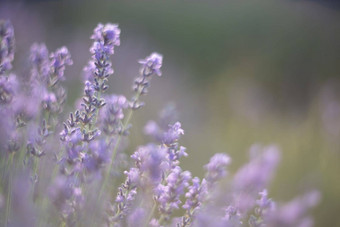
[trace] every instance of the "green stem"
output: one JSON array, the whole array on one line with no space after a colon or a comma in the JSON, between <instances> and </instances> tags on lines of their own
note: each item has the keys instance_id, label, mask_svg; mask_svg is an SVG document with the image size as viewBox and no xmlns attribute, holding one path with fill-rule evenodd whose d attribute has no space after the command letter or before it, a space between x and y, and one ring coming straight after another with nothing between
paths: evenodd
<instances>
[{"instance_id":1,"label":"green stem","mask_svg":"<svg viewBox=\"0 0 340 227\"><path fill-rule=\"evenodd\" d=\"M90 125L95 125L97 122L99 111L99 107L98 107L95 112L94 119L93 118L93 123ZM100 89L97 93L97 100L100 101L101 97L101 93ZM90 126L89 129L91 130Z\"/></svg>"},{"instance_id":2,"label":"green stem","mask_svg":"<svg viewBox=\"0 0 340 227\"><path fill-rule=\"evenodd\" d=\"M6 227L8 226L8 222L10 214L11 202L12 179L12 173L13 169L11 169L11 167L13 163L13 159L14 153L11 153L9 157L9 169L8 167L9 172L8 189L7 195L6 208L5 221L5 225Z\"/></svg>"},{"instance_id":3,"label":"green stem","mask_svg":"<svg viewBox=\"0 0 340 227\"><path fill-rule=\"evenodd\" d=\"M60 223L60 227L66 227L66 225L65 221L63 221Z\"/></svg>"},{"instance_id":4,"label":"green stem","mask_svg":"<svg viewBox=\"0 0 340 227\"><path fill-rule=\"evenodd\" d=\"M41 211L46 211L48 203L48 199L47 195L45 195L42 200L41 205ZM50 182L52 182L55 178L57 174L58 170L58 165L56 164L53 170L52 174L50 178ZM45 214L40 217L39 224L38 226L41 227L39 226L44 226L43 223L47 219ZM40 213L43 214L43 212Z\"/></svg>"},{"instance_id":5,"label":"green stem","mask_svg":"<svg viewBox=\"0 0 340 227\"><path fill-rule=\"evenodd\" d=\"M40 157L34 157L34 161L33 172L34 181L32 187L32 197L34 202L36 201L35 194L36 186L38 182L38 173L39 169Z\"/></svg>"},{"instance_id":6,"label":"green stem","mask_svg":"<svg viewBox=\"0 0 340 227\"><path fill-rule=\"evenodd\" d=\"M147 221L149 224L153 216L157 206L156 201L154 201L154 204L150 213L148 217Z\"/></svg>"},{"instance_id":7,"label":"green stem","mask_svg":"<svg viewBox=\"0 0 340 227\"><path fill-rule=\"evenodd\" d=\"M166 217L162 214L159 220L158 224L161 226L162 226L162 224L165 218Z\"/></svg>"},{"instance_id":8,"label":"green stem","mask_svg":"<svg viewBox=\"0 0 340 227\"><path fill-rule=\"evenodd\" d=\"M6 175L9 168L9 163L7 162L6 164L6 160L5 156L2 160L2 164L4 165L4 170L2 174L2 182L3 180L2 184L5 185Z\"/></svg>"},{"instance_id":9,"label":"green stem","mask_svg":"<svg viewBox=\"0 0 340 227\"><path fill-rule=\"evenodd\" d=\"M22 131L23 137L23 143L21 147L18 152L19 154L19 158L17 158L18 165L20 168L21 164L22 166L24 161L26 148L27 142L26 144L27 140L26 142L27 134L27 130L23 130L27 128L22 127L19 132L19 134L21 130Z\"/></svg>"}]
</instances>

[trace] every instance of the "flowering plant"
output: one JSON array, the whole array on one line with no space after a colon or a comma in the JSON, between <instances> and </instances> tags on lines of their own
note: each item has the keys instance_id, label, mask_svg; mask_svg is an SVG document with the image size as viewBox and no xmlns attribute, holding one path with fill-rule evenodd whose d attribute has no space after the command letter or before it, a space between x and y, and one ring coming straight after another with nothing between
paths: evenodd
<instances>
[{"instance_id":1,"label":"flowering plant","mask_svg":"<svg viewBox=\"0 0 340 227\"><path fill-rule=\"evenodd\" d=\"M239 169L233 177L229 176L227 169L232 159L225 153L216 153L204 167L206 173L203 180L180 168L180 160L188 155L185 148L179 144L180 137L185 133L175 116L174 110L170 105L161 112L159 120L147 122L144 133L151 137L153 142L139 147L129 158L126 153L123 141L128 136L131 129L130 121L134 112L145 105L141 100L148 92L151 80L156 76L162 77L163 56L155 52L139 62L141 66L139 75L134 81L132 98L127 98L123 95L106 94L110 77L114 72L110 58L116 47L120 45L120 29L117 24L98 24L91 37L93 44L90 49L91 57L84 70L85 76L83 96L75 110L66 117L63 110L63 106L67 98L66 90L63 86L65 68L73 64L69 50L63 46L50 54L45 44L33 44L30 53L31 70L28 78L16 76L12 71L15 48L14 31L10 21L0 21L0 118L1 134L0 138L1 156L0 197L1 225L10 226L188 226L312 226L312 219L307 215L307 211L318 203L319 195L318 191L311 191L287 203L276 203L268 197L267 188L279 163L280 153L276 146L264 146L254 145L250 150L250 161Z\"/></svg>"}]
</instances>

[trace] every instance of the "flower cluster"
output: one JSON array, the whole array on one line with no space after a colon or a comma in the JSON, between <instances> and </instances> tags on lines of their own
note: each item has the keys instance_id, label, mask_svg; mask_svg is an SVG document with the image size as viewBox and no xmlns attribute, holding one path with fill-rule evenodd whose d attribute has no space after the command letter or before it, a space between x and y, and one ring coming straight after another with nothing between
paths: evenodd
<instances>
[{"instance_id":1,"label":"flower cluster","mask_svg":"<svg viewBox=\"0 0 340 227\"><path fill-rule=\"evenodd\" d=\"M269 198L267 189L280 160L280 152L276 146L263 147L255 144L250 150L250 160L233 175L227 170L232 160L226 153L216 153L204 167L205 174L202 180L181 167L181 159L188 156L187 149L179 144L184 132L173 105L167 106L160 114L159 121L149 121L144 128L144 133L154 140L136 148L131 156L121 141L128 137L131 126L130 122L134 112L145 104L140 99L149 92L151 78L162 75L163 56L155 52L139 62L141 69L133 84L132 98L117 94L107 94L109 76L113 73L111 58L116 47L120 45L120 29L117 24L98 24L91 37L93 43L90 49L90 60L84 69L85 75L83 95L74 111L68 114L64 114L63 105L67 98L66 91L61 82L68 80L64 70L73 63L67 47L61 47L50 54L45 44L33 44L30 51L30 61L29 79L11 72L15 48L13 27L9 21L0 21L0 161L0 193L1 225L9 226L192 226L312 226L312 219L308 215L308 210L317 204L320 196L317 191L311 191L287 203L278 203Z\"/></svg>"}]
</instances>

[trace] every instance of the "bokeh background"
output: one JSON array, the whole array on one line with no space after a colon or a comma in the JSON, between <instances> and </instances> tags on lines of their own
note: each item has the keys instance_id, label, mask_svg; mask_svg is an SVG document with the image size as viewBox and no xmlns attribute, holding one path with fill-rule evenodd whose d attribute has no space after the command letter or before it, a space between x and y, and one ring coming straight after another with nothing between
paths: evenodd
<instances>
[{"instance_id":1,"label":"bokeh background","mask_svg":"<svg viewBox=\"0 0 340 227\"><path fill-rule=\"evenodd\" d=\"M134 130L130 138L128 152L132 152L139 145L149 141L143 134L143 127L148 120L156 119L160 110L170 102L176 104L185 134L181 143L188 148L189 157L182 162L182 166L198 176L203 176L203 166L215 152L226 152L234 159L230 169L232 173L246 161L249 148L253 144L276 144L282 149L282 160L274 180L269 189L270 195L278 201L290 199L309 188L318 188L322 193L322 202L314 211L316 226L340 226L340 25L340 5L335 1L258 1L120 1L0 1L0 19L11 19L15 29L17 47L15 65L16 73L21 77L29 74L28 58L30 45L35 42L45 42L51 51L65 44L70 50L75 64L66 70L68 94L68 109L73 110L76 99L81 96L83 85L82 69L90 57L88 50L91 44L89 37L98 22L117 22L122 30L120 47L116 49L113 59L115 74L110 79L110 93L123 94L129 97L131 84L139 69L137 61L155 51L164 54L163 77L153 79L150 92L145 99L146 106L135 115L133 121Z\"/></svg>"}]
</instances>

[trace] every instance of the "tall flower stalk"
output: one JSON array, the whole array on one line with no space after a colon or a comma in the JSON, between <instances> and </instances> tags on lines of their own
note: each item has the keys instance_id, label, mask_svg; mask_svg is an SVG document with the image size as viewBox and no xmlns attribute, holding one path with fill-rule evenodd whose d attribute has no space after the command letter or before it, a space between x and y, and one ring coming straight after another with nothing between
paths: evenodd
<instances>
[{"instance_id":1,"label":"tall flower stalk","mask_svg":"<svg viewBox=\"0 0 340 227\"><path fill-rule=\"evenodd\" d=\"M133 87L134 95L131 100L129 104L129 111L121 129L117 139L114 146L111 156L111 160L103 182L104 182L101 190L100 195L101 196L103 191L105 188L111 173L114 162L120 143L122 136L128 134L128 128L134 111L138 109L144 105L141 101L140 103L139 98L144 95L147 94L150 83L151 78L153 75L162 76L161 70L163 58L160 54L156 53L152 53L151 55L142 60L139 60L140 65L141 63L140 76L135 79Z\"/></svg>"}]
</instances>

